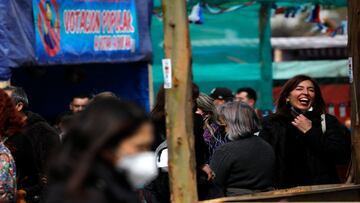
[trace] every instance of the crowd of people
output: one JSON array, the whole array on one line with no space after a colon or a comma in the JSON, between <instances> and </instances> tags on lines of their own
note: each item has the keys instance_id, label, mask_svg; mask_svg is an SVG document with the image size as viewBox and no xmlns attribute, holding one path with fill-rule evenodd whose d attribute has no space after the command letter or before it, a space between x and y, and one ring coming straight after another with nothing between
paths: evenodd
<instances>
[{"instance_id":1,"label":"crowd of people","mask_svg":"<svg viewBox=\"0 0 360 203\"><path fill-rule=\"evenodd\" d=\"M29 102L25 91L20 87L10 86L0 91L0 202L15 202L17 198L22 198L28 202L79 202L166 203L170 202L170 191L168 169L168 154L166 130L165 89L161 87L156 98L155 106L150 113L138 106L121 98L110 92L103 92L94 96L84 95L75 95L69 105L69 112L61 113L53 127L39 115L28 110ZM351 143L349 131L333 116L326 113L325 104L319 86L315 80L305 75L298 75L288 80L283 87L274 113L264 117L256 107L257 94L252 88L240 88L234 95L230 89L222 87L215 88L209 95L201 92L196 84L192 85L193 119L198 197L202 200L227 196L232 196L299 186L341 183L335 166L349 163L351 151Z\"/></svg>"}]
</instances>

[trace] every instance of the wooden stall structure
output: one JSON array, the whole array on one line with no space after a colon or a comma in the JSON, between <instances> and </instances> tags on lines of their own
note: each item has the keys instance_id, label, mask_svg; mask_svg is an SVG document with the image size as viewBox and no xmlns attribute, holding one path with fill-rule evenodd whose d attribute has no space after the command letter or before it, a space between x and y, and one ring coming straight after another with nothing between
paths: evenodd
<instances>
[{"instance_id":1,"label":"wooden stall structure","mask_svg":"<svg viewBox=\"0 0 360 203\"><path fill-rule=\"evenodd\" d=\"M192 126L192 117L191 110L192 106L191 89L192 78L191 73L191 47L189 41L188 21L186 11L186 1L182 0L163 0L162 6L164 17L164 39L165 57L172 59L173 74L172 76L173 88L166 90L167 132L169 147L169 167L171 195L172 202L177 203L190 203L197 202L196 180ZM354 184L348 184L312 186L307 186L256 194L205 201L205 203L257 201L279 201L283 200L290 201L360 201L360 114L359 109L360 91L359 87L360 79L359 64L360 12L360 2L357 0L348 0L349 32L349 41L348 43L350 56L349 59L352 66L349 70L351 80L352 134L353 157L352 161L353 177ZM269 13L269 1L264 1L261 10L260 26L265 26L267 22L263 20ZM260 33L260 43L267 43L270 39L262 39L263 33ZM260 56L266 56L262 52ZM264 61L268 58L260 58ZM267 77L266 72L262 76ZM244 3L249 1L244 0Z\"/></svg>"}]
</instances>

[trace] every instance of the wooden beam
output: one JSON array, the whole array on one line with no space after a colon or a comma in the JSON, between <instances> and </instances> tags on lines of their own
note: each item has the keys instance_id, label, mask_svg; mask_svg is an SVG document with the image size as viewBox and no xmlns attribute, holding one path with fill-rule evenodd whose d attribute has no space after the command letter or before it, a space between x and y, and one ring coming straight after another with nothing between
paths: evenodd
<instances>
[{"instance_id":1,"label":"wooden beam","mask_svg":"<svg viewBox=\"0 0 360 203\"><path fill-rule=\"evenodd\" d=\"M166 58L170 58L172 62L172 76L173 87L166 90L166 103L165 108L167 113L166 118L167 138L169 153L169 174L170 180L171 202L176 203L193 203L198 201L196 183L195 160L192 111L192 102L191 52L186 5L186 0L162 0L162 6L164 17L164 48Z\"/></svg>"},{"instance_id":2,"label":"wooden beam","mask_svg":"<svg viewBox=\"0 0 360 203\"><path fill-rule=\"evenodd\" d=\"M320 202L339 201L343 202L358 201L360 198L360 192L359 194L360 187L359 185L343 184L336 184L332 185L323 185L305 186L301 186L293 188L257 193L252 194L233 197L228 197L211 200L203 201L199 203L222 203L233 202L231 203L240 202L313 202L322 201Z\"/></svg>"},{"instance_id":3,"label":"wooden beam","mask_svg":"<svg viewBox=\"0 0 360 203\"><path fill-rule=\"evenodd\" d=\"M348 0L348 19L349 23L348 30L349 36L348 38L349 60L352 64L352 72L351 95L351 111L352 117L351 121L352 127L352 136L353 158L352 162L353 166L354 177L355 183L360 184L360 123L359 119L360 115L359 108L360 110L360 102L359 104L360 96L360 73L359 69L360 63L359 57L360 57L360 20L360 0Z\"/></svg>"}]
</instances>

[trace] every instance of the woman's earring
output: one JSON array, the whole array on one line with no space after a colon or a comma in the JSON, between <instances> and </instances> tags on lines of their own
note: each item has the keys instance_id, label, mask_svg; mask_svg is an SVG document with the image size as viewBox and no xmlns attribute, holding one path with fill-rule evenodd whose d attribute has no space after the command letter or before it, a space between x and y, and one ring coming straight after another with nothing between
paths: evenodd
<instances>
[{"instance_id":1,"label":"woman's earring","mask_svg":"<svg viewBox=\"0 0 360 203\"><path fill-rule=\"evenodd\" d=\"M286 99L286 104L288 104L290 100L287 98Z\"/></svg>"}]
</instances>

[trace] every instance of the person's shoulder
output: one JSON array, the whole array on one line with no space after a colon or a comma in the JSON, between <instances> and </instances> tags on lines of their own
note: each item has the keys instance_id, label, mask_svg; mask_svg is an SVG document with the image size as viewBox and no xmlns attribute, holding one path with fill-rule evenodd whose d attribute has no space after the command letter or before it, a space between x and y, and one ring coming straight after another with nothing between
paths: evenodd
<instances>
[{"instance_id":1,"label":"person's shoulder","mask_svg":"<svg viewBox=\"0 0 360 203\"><path fill-rule=\"evenodd\" d=\"M265 128L274 128L276 129L286 125L286 122L287 120L285 116L278 114L272 114L267 116L262 119L262 127Z\"/></svg>"},{"instance_id":2,"label":"person's shoulder","mask_svg":"<svg viewBox=\"0 0 360 203\"><path fill-rule=\"evenodd\" d=\"M339 122L337 118L333 115L327 113L326 115L325 113L325 118L327 123L330 122Z\"/></svg>"}]
</instances>

